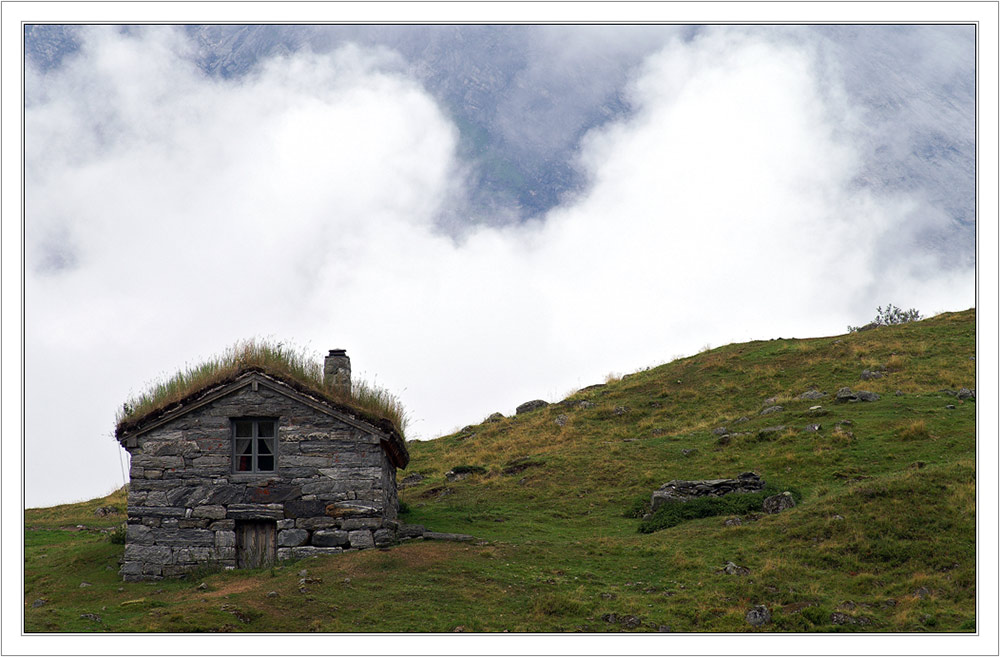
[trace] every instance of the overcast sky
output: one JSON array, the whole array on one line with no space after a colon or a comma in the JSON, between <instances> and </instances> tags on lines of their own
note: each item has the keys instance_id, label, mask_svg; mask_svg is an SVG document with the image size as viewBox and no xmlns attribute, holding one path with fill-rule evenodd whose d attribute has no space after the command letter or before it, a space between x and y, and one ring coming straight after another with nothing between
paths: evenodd
<instances>
[{"instance_id":1,"label":"overcast sky","mask_svg":"<svg viewBox=\"0 0 1000 657\"><path fill-rule=\"evenodd\" d=\"M871 319L878 304L917 308L926 315L975 306L975 33L971 26L846 27L478 28L475 40L456 27L442 37L413 29L254 33L271 47L252 53L193 28L77 28L63 47L28 60L25 88L25 493L28 507L92 498L122 485L119 447L112 437L116 408L150 383L253 335L291 343L322 357L327 348L347 348L356 374L396 392L411 414L410 438L433 438L535 398L557 401L577 388L713 346L754 339L832 335Z\"/></svg>"}]
</instances>

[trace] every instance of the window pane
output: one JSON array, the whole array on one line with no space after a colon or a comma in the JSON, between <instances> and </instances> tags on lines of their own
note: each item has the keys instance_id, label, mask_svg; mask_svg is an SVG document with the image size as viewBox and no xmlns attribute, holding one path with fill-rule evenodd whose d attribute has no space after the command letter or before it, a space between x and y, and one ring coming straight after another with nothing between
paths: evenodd
<instances>
[{"instance_id":1,"label":"window pane","mask_svg":"<svg viewBox=\"0 0 1000 657\"><path fill-rule=\"evenodd\" d=\"M237 471L252 471L252 457L248 455L243 455L237 457Z\"/></svg>"},{"instance_id":2,"label":"window pane","mask_svg":"<svg viewBox=\"0 0 1000 657\"><path fill-rule=\"evenodd\" d=\"M258 436L262 438L269 438L274 436L274 421L258 421Z\"/></svg>"},{"instance_id":3,"label":"window pane","mask_svg":"<svg viewBox=\"0 0 1000 657\"><path fill-rule=\"evenodd\" d=\"M252 454L252 439L237 439L236 444L236 453L239 455L247 455Z\"/></svg>"},{"instance_id":4,"label":"window pane","mask_svg":"<svg viewBox=\"0 0 1000 657\"><path fill-rule=\"evenodd\" d=\"M257 444L258 455L269 455L273 454L273 447L272 449L273 439L258 439Z\"/></svg>"},{"instance_id":5,"label":"window pane","mask_svg":"<svg viewBox=\"0 0 1000 657\"><path fill-rule=\"evenodd\" d=\"M253 422L249 420L237 420L235 423L235 433L236 437L252 437L252 432Z\"/></svg>"},{"instance_id":6,"label":"window pane","mask_svg":"<svg viewBox=\"0 0 1000 657\"><path fill-rule=\"evenodd\" d=\"M274 468L274 457L269 455L262 455L258 457L258 471L272 471Z\"/></svg>"}]
</instances>

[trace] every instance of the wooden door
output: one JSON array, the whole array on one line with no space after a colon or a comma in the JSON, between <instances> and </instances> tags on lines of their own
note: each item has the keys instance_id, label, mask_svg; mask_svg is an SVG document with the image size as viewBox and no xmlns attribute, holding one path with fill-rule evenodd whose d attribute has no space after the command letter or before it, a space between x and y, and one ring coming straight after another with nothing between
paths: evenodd
<instances>
[{"instance_id":1,"label":"wooden door","mask_svg":"<svg viewBox=\"0 0 1000 657\"><path fill-rule=\"evenodd\" d=\"M257 568L270 566L275 562L276 546L276 521L237 521L235 526L236 536L237 564L239 568Z\"/></svg>"}]
</instances>

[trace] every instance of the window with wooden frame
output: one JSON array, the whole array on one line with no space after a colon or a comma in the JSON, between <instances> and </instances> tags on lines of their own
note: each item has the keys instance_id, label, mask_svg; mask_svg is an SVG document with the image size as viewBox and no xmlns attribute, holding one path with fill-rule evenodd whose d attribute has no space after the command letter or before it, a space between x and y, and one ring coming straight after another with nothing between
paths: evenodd
<instances>
[{"instance_id":1,"label":"window with wooden frame","mask_svg":"<svg viewBox=\"0 0 1000 657\"><path fill-rule=\"evenodd\" d=\"M235 472L274 472L276 468L277 445L276 436L277 419L273 418L237 418L232 420L233 452L233 468Z\"/></svg>"}]
</instances>

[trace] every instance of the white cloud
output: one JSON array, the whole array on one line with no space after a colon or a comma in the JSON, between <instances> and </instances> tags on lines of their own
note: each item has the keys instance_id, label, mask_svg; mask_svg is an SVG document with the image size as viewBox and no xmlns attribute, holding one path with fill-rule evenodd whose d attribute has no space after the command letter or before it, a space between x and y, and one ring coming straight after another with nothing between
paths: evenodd
<instances>
[{"instance_id":1,"label":"white cloud","mask_svg":"<svg viewBox=\"0 0 1000 657\"><path fill-rule=\"evenodd\" d=\"M400 72L392 53L345 47L328 56L300 54L268 62L247 78L228 81L204 77L193 63L184 38L169 29L129 37L94 29L79 54L54 72L30 76L27 121L27 394L26 486L29 505L93 496L120 481L111 433L114 412L131 390L252 334L291 340L314 350L347 347L357 371L398 393L415 417L414 433L428 438L535 397L556 398L609 372L639 368L703 346L753 338L838 333L887 302L934 311L973 305L972 270L940 275L920 253L900 255L886 272L875 258L883 236L904 233L917 207L912 199L879 197L852 189L860 148L841 127L853 110L836 91L820 85L809 48L720 30L685 44L675 41L645 61L630 90L634 114L585 137L578 158L590 182L585 192L532 223L492 229L488 217L456 242L435 230L434 218L461 197L463 163L456 159L457 131L426 92Z\"/></svg>"}]
</instances>

